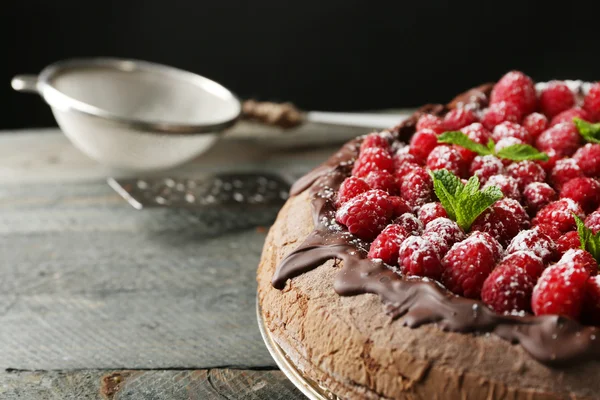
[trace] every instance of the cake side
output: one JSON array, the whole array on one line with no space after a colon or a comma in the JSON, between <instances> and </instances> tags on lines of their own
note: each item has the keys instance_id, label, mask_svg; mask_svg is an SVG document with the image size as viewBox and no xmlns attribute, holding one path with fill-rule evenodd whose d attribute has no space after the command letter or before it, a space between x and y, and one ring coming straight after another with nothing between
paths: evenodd
<instances>
[{"instance_id":1,"label":"cake side","mask_svg":"<svg viewBox=\"0 0 600 400\"><path fill-rule=\"evenodd\" d=\"M433 325L427 325L414 329L403 326L402 318L395 320L384 314L379 296L367 295L343 297L334 292L333 281L340 267L331 261L290 281L282 292L271 287L271 279L277 265L285 256L296 248L313 229L309 195L305 192L290 199L282 209L266 240L258 272L259 300L266 324L276 342L280 345L295 365L312 379L321 383L342 398L445 399L461 398L518 399L559 399L567 397L578 399L593 398L600 390L600 386L595 377L600 371L600 363L590 362L565 369L553 369L534 360L518 345L513 345L493 335L445 332Z\"/></svg>"}]
</instances>

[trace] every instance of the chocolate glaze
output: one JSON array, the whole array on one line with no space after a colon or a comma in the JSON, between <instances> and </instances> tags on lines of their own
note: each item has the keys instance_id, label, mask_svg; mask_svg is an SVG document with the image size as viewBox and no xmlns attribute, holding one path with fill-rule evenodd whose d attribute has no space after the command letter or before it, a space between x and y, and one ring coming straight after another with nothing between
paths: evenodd
<instances>
[{"instance_id":1,"label":"chocolate glaze","mask_svg":"<svg viewBox=\"0 0 600 400\"><path fill-rule=\"evenodd\" d=\"M300 246L279 264L273 277L272 284L276 289L283 289L288 280L315 268L332 259L342 261L341 268L334 281L334 289L339 295L347 296L371 293L379 295L384 303L386 312L394 318L402 318L402 324L414 328L433 322L443 330L459 332L492 333L515 344L519 343L530 355L539 361L553 366L567 366L574 363L589 360L600 360L600 328L584 326L573 320L557 316L506 316L497 314L480 301L455 296L438 283L427 279L402 276L384 264L375 262L367 258L368 244L357 239L344 230L333 229L332 221L336 221L332 194L338 190L341 183L350 173L352 165L358 153L360 138L347 144L334 156L300 180L292 189L292 194L297 194L310 187L311 204L315 229ZM443 113L444 106L427 105L420 110L411 118L391 131L401 140L413 134L415 121L422 112ZM471 90L462 96L473 95Z\"/></svg>"}]
</instances>

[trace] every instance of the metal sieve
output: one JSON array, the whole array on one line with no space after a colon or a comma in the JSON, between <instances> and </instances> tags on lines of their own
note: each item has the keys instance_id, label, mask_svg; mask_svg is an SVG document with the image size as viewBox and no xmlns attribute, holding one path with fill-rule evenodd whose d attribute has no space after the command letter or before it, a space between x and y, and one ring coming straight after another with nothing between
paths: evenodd
<instances>
[{"instance_id":1,"label":"metal sieve","mask_svg":"<svg viewBox=\"0 0 600 400\"><path fill-rule=\"evenodd\" d=\"M142 61L103 58L65 60L48 66L37 76L21 75L12 79L14 90L39 93L50 106L58 125L75 146L92 158L111 167L130 170L158 170L175 166L192 159L212 146L221 132L234 124L241 114L241 103L233 93L218 83L198 75L168 66Z\"/></svg>"},{"instance_id":2,"label":"metal sieve","mask_svg":"<svg viewBox=\"0 0 600 400\"><path fill-rule=\"evenodd\" d=\"M60 128L76 147L92 158L109 167L135 171L164 170L187 162L210 148L224 130L234 125L241 116L248 117L245 111L249 106L253 110L255 119L262 123L272 123L273 114L278 118L294 115L296 124L307 122L314 123L376 128L389 128L404 119L407 115L317 112L300 112L288 104L245 102L243 108L239 99L228 89L216 82L196 74L168 66L144 61L112 58L67 59L50 65L38 75L20 75L13 78L12 87L17 91L38 93L49 105Z\"/></svg>"}]
</instances>

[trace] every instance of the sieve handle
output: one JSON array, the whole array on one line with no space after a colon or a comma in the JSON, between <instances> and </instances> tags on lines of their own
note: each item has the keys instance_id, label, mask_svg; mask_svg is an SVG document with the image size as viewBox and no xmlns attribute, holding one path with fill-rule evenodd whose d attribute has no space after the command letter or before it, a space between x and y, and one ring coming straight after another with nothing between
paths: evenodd
<instances>
[{"instance_id":1,"label":"sieve handle","mask_svg":"<svg viewBox=\"0 0 600 400\"><path fill-rule=\"evenodd\" d=\"M38 80L38 76L34 75L17 75L12 79L11 84L12 88L17 91L21 92L38 93L38 87L37 89Z\"/></svg>"},{"instance_id":2,"label":"sieve handle","mask_svg":"<svg viewBox=\"0 0 600 400\"><path fill-rule=\"evenodd\" d=\"M374 129L382 129L391 128L408 118L411 115L407 113L399 114L382 114L358 113L330 112L312 111L307 113L306 120L310 122L332 125L359 127Z\"/></svg>"}]
</instances>

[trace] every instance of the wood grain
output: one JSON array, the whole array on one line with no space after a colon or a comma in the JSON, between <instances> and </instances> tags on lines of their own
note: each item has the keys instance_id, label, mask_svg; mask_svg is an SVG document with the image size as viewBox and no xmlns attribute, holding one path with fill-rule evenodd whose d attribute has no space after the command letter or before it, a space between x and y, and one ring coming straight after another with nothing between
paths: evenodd
<instances>
[{"instance_id":1,"label":"wood grain","mask_svg":"<svg viewBox=\"0 0 600 400\"><path fill-rule=\"evenodd\" d=\"M233 370L229 369L210 369L208 370L114 370L110 371L96 370L64 371L16 371L0 373L0 398L7 400L79 400L92 399L115 400L151 400L155 399L188 400L233 399L246 400L299 400L305 398L280 371Z\"/></svg>"}]
</instances>

